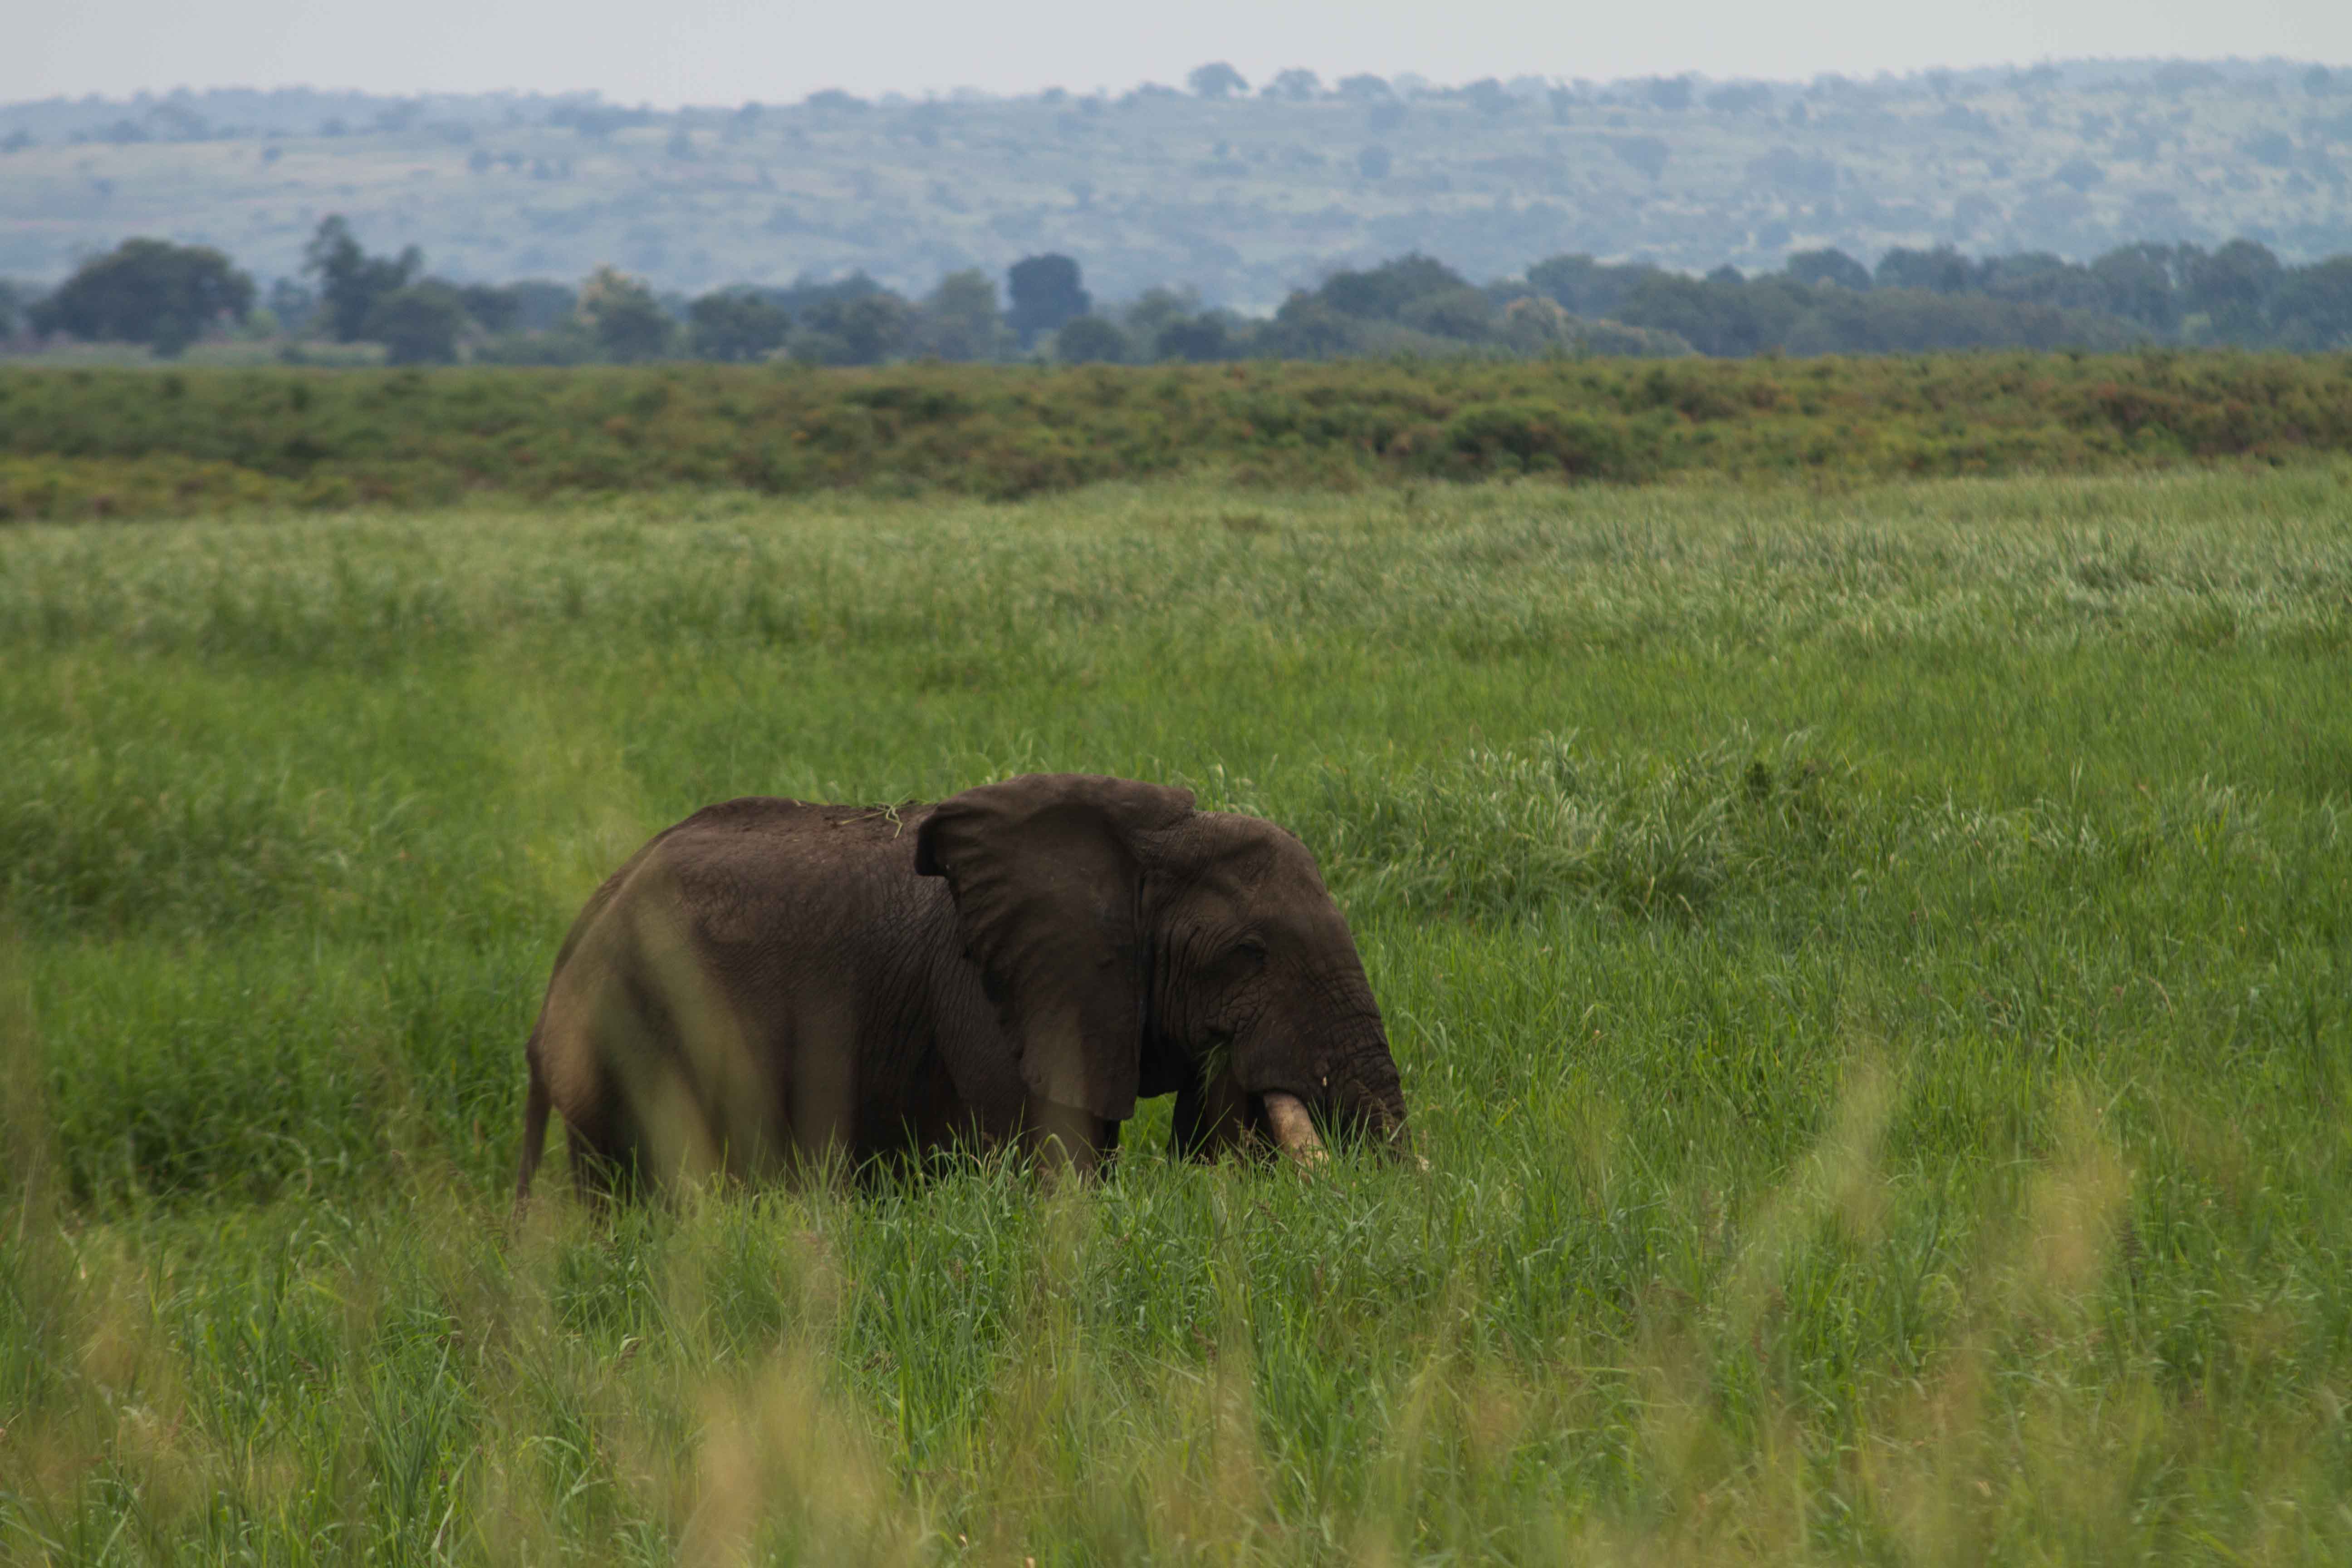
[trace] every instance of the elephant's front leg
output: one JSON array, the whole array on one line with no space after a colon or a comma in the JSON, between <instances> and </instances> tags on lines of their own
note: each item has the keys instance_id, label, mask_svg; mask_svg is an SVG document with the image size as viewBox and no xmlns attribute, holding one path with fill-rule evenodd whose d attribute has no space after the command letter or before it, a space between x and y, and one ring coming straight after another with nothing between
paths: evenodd
<instances>
[{"instance_id":1,"label":"elephant's front leg","mask_svg":"<svg viewBox=\"0 0 2352 1568\"><path fill-rule=\"evenodd\" d=\"M1117 1151L1120 1123L1099 1117L1086 1110L1032 1097L1029 1101L1026 1123L1027 1147L1041 1164L1087 1176L1094 1173Z\"/></svg>"}]
</instances>

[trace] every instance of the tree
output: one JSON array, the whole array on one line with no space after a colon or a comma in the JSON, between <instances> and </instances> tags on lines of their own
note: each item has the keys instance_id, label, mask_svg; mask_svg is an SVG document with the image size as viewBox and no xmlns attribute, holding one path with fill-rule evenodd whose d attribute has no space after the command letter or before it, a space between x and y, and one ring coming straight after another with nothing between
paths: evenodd
<instances>
[{"instance_id":1,"label":"tree","mask_svg":"<svg viewBox=\"0 0 2352 1568\"><path fill-rule=\"evenodd\" d=\"M469 320L460 290L446 282L430 279L393 290L378 299L363 326L363 337L384 344L390 363L397 365L454 363L458 356L458 343Z\"/></svg>"},{"instance_id":2,"label":"tree","mask_svg":"<svg viewBox=\"0 0 2352 1568\"><path fill-rule=\"evenodd\" d=\"M923 300L917 333L917 352L951 362L981 362L1000 358L1008 345L1008 334L993 282L984 271L974 268L946 274L933 292Z\"/></svg>"},{"instance_id":3,"label":"tree","mask_svg":"<svg viewBox=\"0 0 2352 1568\"><path fill-rule=\"evenodd\" d=\"M2053 178L2079 193L2084 193L2105 181L2106 173L2095 163L2082 156L2068 161L2054 171Z\"/></svg>"},{"instance_id":4,"label":"tree","mask_svg":"<svg viewBox=\"0 0 2352 1568\"><path fill-rule=\"evenodd\" d=\"M1247 92L1247 80L1229 63L1219 61L1199 66L1188 74L1187 84L1197 97L1209 100L1223 100L1237 92Z\"/></svg>"},{"instance_id":5,"label":"tree","mask_svg":"<svg viewBox=\"0 0 2352 1568\"><path fill-rule=\"evenodd\" d=\"M320 279L320 292L331 333L339 342L362 340L367 321L381 298L409 285L423 271L423 253L412 244L394 258L368 256L359 245L346 220L337 214L322 220L305 250L304 273Z\"/></svg>"},{"instance_id":6,"label":"tree","mask_svg":"<svg viewBox=\"0 0 2352 1568\"><path fill-rule=\"evenodd\" d=\"M1493 302L1483 289L1465 286L1427 293L1411 301L1398 313L1401 323L1416 331L1459 340L1475 341L1486 336L1494 310Z\"/></svg>"},{"instance_id":7,"label":"tree","mask_svg":"<svg viewBox=\"0 0 2352 1568\"><path fill-rule=\"evenodd\" d=\"M1681 112L1687 110L1693 99L1693 87L1689 77L1654 79L1646 85L1646 95L1654 107L1668 112Z\"/></svg>"},{"instance_id":8,"label":"tree","mask_svg":"<svg viewBox=\"0 0 2352 1568\"><path fill-rule=\"evenodd\" d=\"M2262 339L2266 310L2282 280L2282 265L2266 247L2247 239L2235 239L2209 255L2196 257L2189 263L2185 305L2189 311L2205 313L2218 337L2248 344Z\"/></svg>"},{"instance_id":9,"label":"tree","mask_svg":"<svg viewBox=\"0 0 2352 1568\"><path fill-rule=\"evenodd\" d=\"M514 329L526 331L546 331L577 319L578 292L567 285L545 279L523 279L505 286L502 291L514 300L516 308Z\"/></svg>"},{"instance_id":10,"label":"tree","mask_svg":"<svg viewBox=\"0 0 2352 1568\"><path fill-rule=\"evenodd\" d=\"M793 341L795 357L827 365L872 365L904 353L915 326L915 309L902 298L885 289L849 297L835 294L818 302L801 318L802 330Z\"/></svg>"},{"instance_id":11,"label":"tree","mask_svg":"<svg viewBox=\"0 0 2352 1568\"><path fill-rule=\"evenodd\" d=\"M2105 294L2103 310L2164 333L2177 330L2181 312L2178 293L2180 279L2175 268L2179 254L2169 246L2144 242L2114 249L2098 258L2089 268Z\"/></svg>"},{"instance_id":12,"label":"tree","mask_svg":"<svg viewBox=\"0 0 2352 1568\"><path fill-rule=\"evenodd\" d=\"M1621 307L1620 319L1628 324L1680 335L1704 353L1736 356L1751 354L1779 342L1812 300L1810 291L1796 289L1784 279L1764 279L1750 285L1733 269L1725 268L1704 280L1665 271L1654 271L1634 285Z\"/></svg>"},{"instance_id":13,"label":"tree","mask_svg":"<svg viewBox=\"0 0 2352 1568\"><path fill-rule=\"evenodd\" d=\"M1773 99L1772 88L1763 83L1731 83L1713 89L1706 94L1703 101L1707 109L1719 113L1735 114L1769 111Z\"/></svg>"},{"instance_id":14,"label":"tree","mask_svg":"<svg viewBox=\"0 0 2352 1568\"><path fill-rule=\"evenodd\" d=\"M2295 146L2292 139L2284 132L2273 129L2252 135L2240 143L2240 151L2259 163L2271 168L2286 168L2294 159Z\"/></svg>"},{"instance_id":15,"label":"tree","mask_svg":"<svg viewBox=\"0 0 2352 1568\"><path fill-rule=\"evenodd\" d=\"M1320 94L1321 85L1318 72L1301 68L1292 68L1279 72L1262 90L1262 95L1293 102L1309 102Z\"/></svg>"},{"instance_id":16,"label":"tree","mask_svg":"<svg viewBox=\"0 0 2352 1568\"><path fill-rule=\"evenodd\" d=\"M1828 159L1806 156L1783 144L1748 161L1744 168L1748 181L1770 185L1793 195L1820 197L1834 195L1839 177L1838 166Z\"/></svg>"},{"instance_id":17,"label":"tree","mask_svg":"<svg viewBox=\"0 0 2352 1568\"><path fill-rule=\"evenodd\" d=\"M1197 291L1188 287L1181 290L1158 287L1149 289L1129 303L1123 313L1123 326L1131 342L1141 344L1154 343L1162 329L1198 311L1200 304Z\"/></svg>"},{"instance_id":18,"label":"tree","mask_svg":"<svg viewBox=\"0 0 2352 1568\"><path fill-rule=\"evenodd\" d=\"M2001 300L2053 306L2063 310L2105 310L2107 306L2107 289L2090 269L2048 251L1985 258L1972 265L1967 288Z\"/></svg>"},{"instance_id":19,"label":"tree","mask_svg":"<svg viewBox=\"0 0 2352 1568\"><path fill-rule=\"evenodd\" d=\"M791 318L781 307L753 289L734 287L708 293L691 301L688 314L692 352L698 359L740 363L763 360L782 347L791 330Z\"/></svg>"},{"instance_id":20,"label":"tree","mask_svg":"<svg viewBox=\"0 0 2352 1568\"><path fill-rule=\"evenodd\" d=\"M1517 100L1500 80L1491 77L1468 83L1460 92L1480 114L1489 118L1498 118L1517 108Z\"/></svg>"},{"instance_id":21,"label":"tree","mask_svg":"<svg viewBox=\"0 0 2352 1568\"><path fill-rule=\"evenodd\" d=\"M1613 142L1613 149L1621 159L1653 181L1660 179L1670 157L1670 149L1664 140L1655 136L1620 137Z\"/></svg>"},{"instance_id":22,"label":"tree","mask_svg":"<svg viewBox=\"0 0 2352 1568\"><path fill-rule=\"evenodd\" d=\"M1055 335L1055 358L1066 363L1123 363L1131 350L1125 333L1114 323L1098 316L1087 315L1070 320Z\"/></svg>"},{"instance_id":23,"label":"tree","mask_svg":"<svg viewBox=\"0 0 2352 1568\"><path fill-rule=\"evenodd\" d=\"M66 282L31 310L32 322L37 331L62 331L86 340L145 343L162 357L174 357L207 328L225 317L242 321L252 309L256 288L250 276L236 269L224 254L211 247L177 246L157 239L133 237L109 253L84 262Z\"/></svg>"},{"instance_id":24,"label":"tree","mask_svg":"<svg viewBox=\"0 0 2352 1568\"><path fill-rule=\"evenodd\" d=\"M2286 272L2273 300L2273 316L2277 324L2277 338L2286 346L2307 352L2337 350L2352 346L2352 257L2343 256Z\"/></svg>"},{"instance_id":25,"label":"tree","mask_svg":"<svg viewBox=\"0 0 2352 1568\"><path fill-rule=\"evenodd\" d=\"M1968 292L1975 286L1976 275L1970 261L1948 245L1927 250L1897 247L1888 250L1880 260L1874 279L1878 288L1917 288L1942 293Z\"/></svg>"},{"instance_id":26,"label":"tree","mask_svg":"<svg viewBox=\"0 0 2352 1568\"><path fill-rule=\"evenodd\" d=\"M1787 258L1785 272L1793 281L1808 286L1832 284L1854 290L1867 290L1872 285L1871 272L1861 262L1837 248L1823 248L1795 253Z\"/></svg>"},{"instance_id":27,"label":"tree","mask_svg":"<svg viewBox=\"0 0 2352 1568\"><path fill-rule=\"evenodd\" d=\"M1341 79L1334 89L1341 99L1356 102L1373 102L1388 100L1393 96L1391 87L1385 79L1374 74L1360 73Z\"/></svg>"},{"instance_id":28,"label":"tree","mask_svg":"<svg viewBox=\"0 0 2352 1568\"><path fill-rule=\"evenodd\" d=\"M1469 286L1461 274L1433 258L1415 251L1365 270L1343 270L1329 277L1316 292L1316 297L1341 314L1362 319L1397 321L1412 302L1433 296L1451 294Z\"/></svg>"},{"instance_id":29,"label":"tree","mask_svg":"<svg viewBox=\"0 0 2352 1568\"><path fill-rule=\"evenodd\" d=\"M1503 310L1496 329L1496 339L1512 352L1524 356L1549 356L1571 348L1577 342L1574 320L1557 303L1540 295L1528 294L1509 300Z\"/></svg>"},{"instance_id":30,"label":"tree","mask_svg":"<svg viewBox=\"0 0 2352 1568\"><path fill-rule=\"evenodd\" d=\"M280 278L273 281L266 298L266 306L278 324L279 331L290 339L307 335L319 311L319 300L312 290L290 279Z\"/></svg>"},{"instance_id":31,"label":"tree","mask_svg":"<svg viewBox=\"0 0 2352 1568\"><path fill-rule=\"evenodd\" d=\"M1160 360L1179 359L1195 363L1206 363L1229 357L1232 335L1224 320L1216 314L1204 314L1172 321L1160 331L1154 342L1155 356Z\"/></svg>"},{"instance_id":32,"label":"tree","mask_svg":"<svg viewBox=\"0 0 2352 1568\"><path fill-rule=\"evenodd\" d=\"M2159 66L2149 75L2149 83L2160 92L2177 98L2197 89L2222 86L2226 79L2219 69L2208 64L2187 61L2169 61Z\"/></svg>"},{"instance_id":33,"label":"tree","mask_svg":"<svg viewBox=\"0 0 2352 1568\"><path fill-rule=\"evenodd\" d=\"M2143 340L2142 329L2100 309L2098 281L2090 272L2056 258L2026 254L1977 263L1979 289L1943 293L1929 289L1882 287L1865 299L1827 292L1815 298L1813 312L1783 340L1793 352L1933 352L1990 347L2117 349Z\"/></svg>"},{"instance_id":34,"label":"tree","mask_svg":"<svg viewBox=\"0 0 2352 1568\"><path fill-rule=\"evenodd\" d=\"M599 268L582 288L580 309L604 357L625 363L659 358L668 348L674 328L647 285L608 266Z\"/></svg>"},{"instance_id":35,"label":"tree","mask_svg":"<svg viewBox=\"0 0 2352 1568\"><path fill-rule=\"evenodd\" d=\"M1537 264L1527 270L1528 284L1576 316L1589 319L1615 317L1633 288L1657 269L1645 263L1607 265L1582 255L1563 255Z\"/></svg>"},{"instance_id":36,"label":"tree","mask_svg":"<svg viewBox=\"0 0 2352 1568\"><path fill-rule=\"evenodd\" d=\"M1066 256L1050 253L1019 260L1008 270L1009 322L1024 351L1040 332L1055 331L1066 322L1089 312L1092 297L1082 288L1079 264Z\"/></svg>"},{"instance_id":37,"label":"tree","mask_svg":"<svg viewBox=\"0 0 2352 1568\"><path fill-rule=\"evenodd\" d=\"M1327 300L1301 289L1291 293L1270 324L1261 330L1257 344L1261 352L1284 360L1322 360L1340 358L1360 352L1367 334L1362 322L1334 309Z\"/></svg>"},{"instance_id":38,"label":"tree","mask_svg":"<svg viewBox=\"0 0 2352 1568\"><path fill-rule=\"evenodd\" d=\"M467 316L486 332L496 333L512 330L519 322L521 311L521 302L515 288L484 284L464 286L458 291L461 305Z\"/></svg>"}]
</instances>

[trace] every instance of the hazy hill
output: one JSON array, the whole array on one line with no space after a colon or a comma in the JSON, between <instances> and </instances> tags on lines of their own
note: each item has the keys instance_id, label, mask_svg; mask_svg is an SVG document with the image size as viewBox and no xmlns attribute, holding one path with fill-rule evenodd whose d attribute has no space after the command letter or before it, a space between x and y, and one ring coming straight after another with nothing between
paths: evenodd
<instances>
[{"instance_id":1,"label":"hazy hill","mask_svg":"<svg viewBox=\"0 0 2352 1568\"><path fill-rule=\"evenodd\" d=\"M436 272L461 279L576 278L608 261L681 290L862 269L913 291L950 271L1054 248L1078 258L1098 297L1190 283L1210 301L1262 308L1332 268L1422 249L1484 279L1567 250L1691 268L1777 267L1790 251L1832 245L1867 260L1894 245L2088 256L2126 241L2255 237L2290 262L2352 249L2352 74L2289 63L2105 62L1802 84L1650 81L1305 82L1218 100L1152 87L1111 99L1068 95L866 100L824 93L800 104L650 112L582 96L375 98L348 93L230 91L0 106L0 274L55 280L81 257L135 234L213 244L263 278L293 273L318 219L340 211L372 247L423 246Z\"/></svg>"}]
</instances>

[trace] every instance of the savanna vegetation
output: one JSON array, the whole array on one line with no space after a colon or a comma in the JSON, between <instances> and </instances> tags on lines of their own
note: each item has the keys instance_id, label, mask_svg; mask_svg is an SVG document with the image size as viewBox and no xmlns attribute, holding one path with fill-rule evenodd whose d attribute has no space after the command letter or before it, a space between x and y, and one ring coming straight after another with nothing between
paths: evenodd
<instances>
[{"instance_id":1,"label":"savanna vegetation","mask_svg":"<svg viewBox=\"0 0 2352 1568\"><path fill-rule=\"evenodd\" d=\"M1003 500L1097 482L1209 473L1249 485L1331 488L1526 475L1570 479L1800 480L1835 487L1904 477L2161 469L2184 464L2324 462L2352 448L2352 358L2155 352L2113 356L1979 355L1843 361L1430 363L1130 367L911 366L849 373L730 366L343 372L246 370L0 372L0 520L171 515L262 505L316 510L726 488L786 495L835 489L902 496L934 491Z\"/></svg>"},{"instance_id":2,"label":"savanna vegetation","mask_svg":"<svg viewBox=\"0 0 2352 1568\"><path fill-rule=\"evenodd\" d=\"M2339 453L2273 472L2200 468L1881 484L1842 458L1840 487L1412 482L1344 491L1175 476L1020 501L572 483L566 502L314 512L234 446L276 422L339 452L496 441L498 412L656 468L725 400L783 409L806 383L704 373L554 379L10 378L10 464L254 475L254 501L216 519L0 530L0 1552L23 1562L1406 1562L2340 1563L2352 1549L2352 470ZM1108 1180L1073 1187L995 1160L871 1185L704 1194L595 1224L551 1196L506 1229L525 1035L558 940L588 889L652 828L745 792L886 803L1040 767L1167 778L1299 830L1358 930L1431 1171L1343 1158L1321 1173L1169 1164L1151 1109ZM886 378L833 384L818 406L880 430L896 397L1037 398L1135 420L1326 384L1151 372L1120 377ZM1891 422L2007 374L2092 406L2104 382L2157 397L2158 378L1987 361L1874 367ZM1862 371L1726 365L1670 387L1846 398ZM2227 385L2343 389L2341 366L2243 360L2176 368ZM1544 371L1638 389L1645 370Z\"/></svg>"}]
</instances>

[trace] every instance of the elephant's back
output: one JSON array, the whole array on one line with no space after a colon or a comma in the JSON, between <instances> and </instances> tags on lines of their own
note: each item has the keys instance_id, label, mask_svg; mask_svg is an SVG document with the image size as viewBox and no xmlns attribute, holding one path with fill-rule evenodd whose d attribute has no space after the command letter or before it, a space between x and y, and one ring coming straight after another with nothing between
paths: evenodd
<instances>
[{"instance_id":1,"label":"elephant's back","mask_svg":"<svg viewBox=\"0 0 2352 1568\"><path fill-rule=\"evenodd\" d=\"M888 806L843 805L754 795L715 804L681 821L648 844L632 879L683 905L701 942L719 948L783 944L803 952L832 946L828 938L901 919L946 900L945 887L915 871L917 829L933 808L928 802Z\"/></svg>"},{"instance_id":2,"label":"elephant's back","mask_svg":"<svg viewBox=\"0 0 2352 1568\"><path fill-rule=\"evenodd\" d=\"M715 981L717 988L686 1008L690 1013L722 998L755 1036L786 1029L802 1015L833 1019L820 1032L838 1034L845 1020L865 1012L860 996L904 993L954 917L946 884L915 869L915 835L929 806L845 806L774 797L742 797L705 807L653 837L600 887L581 913L559 954L541 1017L548 1040L588 1036L614 1016L674 1013L673 994ZM667 1034L674 1021L651 1027L655 1035Z\"/></svg>"},{"instance_id":3,"label":"elephant's back","mask_svg":"<svg viewBox=\"0 0 2352 1568\"><path fill-rule=\"evenodd\" d=\"M739 797L707 806L662 833L646 847L646 856L674 878L748 878L760 886L877 875L913 876L916 831L933 808L928 802L886 806L828 805L779 797Z\"/></svg>"},{"instance_id":4,"label":"elephant's back","mask_svg":"<svg viewBox=\"0 0 2352 1568\"><path fill-rule=\"evenodd\" d=\"M676 840L722 846L745 840L813 840L870 847L908 838L911 856L911 835L935 807L931 803L907 802L882 805L854 805L807 802L787 797L743 796L707 805L656 837L653 846Z\"/></svg>"}]
</instances>

